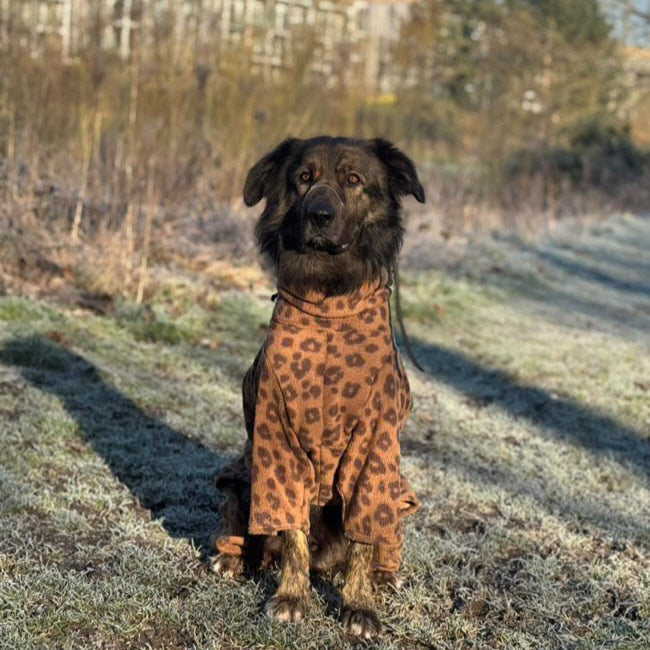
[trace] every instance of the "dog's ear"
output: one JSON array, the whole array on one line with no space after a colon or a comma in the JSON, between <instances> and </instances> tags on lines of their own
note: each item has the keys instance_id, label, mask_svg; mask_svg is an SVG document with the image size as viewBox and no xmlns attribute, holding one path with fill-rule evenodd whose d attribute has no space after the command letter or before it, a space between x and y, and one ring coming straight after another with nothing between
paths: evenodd
<instances>
[{"instance_id":1,"label":"dog's ear","mask_svg":"<svg viewBox=\"0 0 650 650\"><path fill-rule=\"evenodd\" d=\"M282 142L272 151L259 160L249 171L244 185L243 196L245 204L250 207L256 205L263 197L267 196L272 186L277 179L277 175L282 165L290 154L298 140L294 138L289 138Z\"/></svg>"},{"instance_id":2,"label":"dog's ear","mask_svg":"<svg viewBox=\"0 0 650 650\"><path fill-rule=\"evenodd\" d=\"M421 203L425 203L425 193L416 171L414 164L406 155L390 142L381 138L376 138L373 142L376 154L387 170L389 183L392 192L397 197L411 194Z\"/></svg>"}]
</instances>

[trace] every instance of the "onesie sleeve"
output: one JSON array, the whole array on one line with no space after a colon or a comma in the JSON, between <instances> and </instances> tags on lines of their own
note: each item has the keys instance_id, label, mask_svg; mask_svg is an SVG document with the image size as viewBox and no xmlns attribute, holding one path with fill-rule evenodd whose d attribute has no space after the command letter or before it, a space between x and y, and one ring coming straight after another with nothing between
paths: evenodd
<instances>
[{"instance_id":1,"label":"onesie sleeve","mask_svg":"<svg viewBox=\"0 0 650 650\"><path fill-rule=\"evenodd\" d=\"M260 359L262 364L253 429L251 485L251 507L248 532L257 535L261 534L270 535L281 531L299 529L309 533L309 504L308 491L314 484L314 469L289 422L285 398L273 369L264 359Z\"/></svg>"},{"instance_id":2,"label":"onesie sleeve","mask_svg":"<svg viewBox=\"0 0 650 650\"><path fill-rule=\"evenodd\" d=\"M402 519L417 510L419 505L415 492L400 472L400 433L408 418L411 407L411 397L408 382L397 350L393 348L392 353L386 359L375 381L367 404L356 426L341 464L338 487L345 506L344 520L345 536L354 541L375 544L374 568L386 571L394 571L399 568L401 560L400 553L402 545Z\"/></svg>"},{"instance_id":3,"label":"onesie sleeve","mask_svg":"<svg viewBox=\"0 0 650 650\"><path fill-rule=\"evenodd\" d=\"M349 539L365 543L401 545L400 497L401 491L399 436L400 425L398 392L394 372L385 372L378 375L367 406L368 415L358 421L341 464L339 488L345 505L345 534Z\"/></svg>"}]
</instances>

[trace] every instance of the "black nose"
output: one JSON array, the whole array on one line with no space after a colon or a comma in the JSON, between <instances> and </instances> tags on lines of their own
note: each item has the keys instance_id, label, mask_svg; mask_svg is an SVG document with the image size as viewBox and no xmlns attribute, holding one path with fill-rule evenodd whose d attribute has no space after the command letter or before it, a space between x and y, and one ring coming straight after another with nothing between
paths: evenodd
<instances>
[{"instance_id":1,"label":"black nose","mask_svg":"<svg viewBox=\"0 0 650 650\"><path fill-rule=\"evenodd\" d=\"M317 227L323 228L329 225L333 220L335 216L335 211L331 206L324 204L316 204L318 205L311 206L307 214L309 220Z\"/></svg>"}]
</instances>

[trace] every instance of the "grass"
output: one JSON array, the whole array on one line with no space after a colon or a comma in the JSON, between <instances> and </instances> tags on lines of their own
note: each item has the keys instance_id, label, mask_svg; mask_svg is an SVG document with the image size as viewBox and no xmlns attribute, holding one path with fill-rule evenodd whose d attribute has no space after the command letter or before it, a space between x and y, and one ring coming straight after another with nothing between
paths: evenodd
<instances>
[{"instance_id":1,"label":"grass","mask_svg":"<svg viewBox=\"0 0 650 650\"><path fill-rule=\"evenodd\" d=\"M553 235L530 242L495 237L471 244L454 273L432 269L404 274L402 295L409 332L425 374L408 366L416 406L402 442L403 466L424 505L407 527L403 589L379 596L385 629L376 648L643 650L650 635L650 322L650 221L620 216L596 228L566 226ZM218 495L212 486L214 472L237 452L244 440L238 383L261 342L271 309L269 285L255 290L211 288L187 278L160 284L147 307L122 303L105 315L55 302L5 295L0 304L0 648L159 648L347 648L337 620L341 600L326 580L314 580L314 602L304 625L280 624L265 619L260 609L274 589L275 573L256 574L240 582L219 579L207 570L208 539L217 523Z\"/></svg>"}]
</instances>

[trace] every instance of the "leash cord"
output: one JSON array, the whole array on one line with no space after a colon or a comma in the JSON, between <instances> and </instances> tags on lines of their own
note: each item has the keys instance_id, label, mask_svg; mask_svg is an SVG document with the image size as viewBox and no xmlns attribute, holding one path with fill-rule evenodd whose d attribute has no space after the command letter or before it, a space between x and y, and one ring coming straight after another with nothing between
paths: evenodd
<instances>
[{"instance_id":1,"label":"leash cord","mask_svg":"<svg viewBox=\"0 0 650 650\"><path fill-rule=\"evenodd\" d=\"M425 372L422 366L418 362L414 355L408 334L404 325L400 297L400 290L399 269L396 261L393 268L393 275L395 283L395 297L396 315L406 350L408 356L413 363L420 371Z\"/></svg>"}]
</instances>

